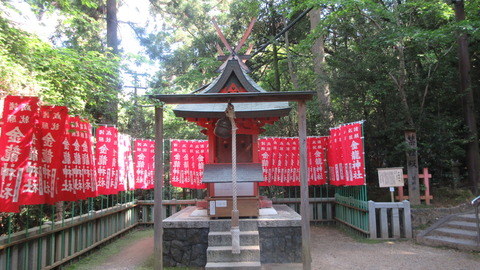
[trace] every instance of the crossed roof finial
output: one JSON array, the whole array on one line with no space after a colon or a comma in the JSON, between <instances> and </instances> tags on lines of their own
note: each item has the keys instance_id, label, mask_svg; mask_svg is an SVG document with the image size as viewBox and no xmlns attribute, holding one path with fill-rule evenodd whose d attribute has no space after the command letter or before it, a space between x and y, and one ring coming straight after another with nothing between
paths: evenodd
<instances>
[{"instance_id":1,"label":"crossed roof finial","mask_svg":"<svg viewBox=\"0 0 480 270\"><path fill-rule=\"evenodd\" d=\"M238 45L233 49L226 39L219 27L214 17L212 17L212 21L222 42L226 48L230 53L230 55L226 56L220 46L216 44L217 49L220 55L217 59L224 62L218 69L219 72L223 71L229 60L235 59L240 60L239 63L242 69L246 72L250 72L250 69L246 66L245 62L250 59L250 53L253 47L253 44L249 46L249 48L245 55L239 55L238 53L243 46L246 40L250 34L257 18L253 18L248 28L244 34Z\"/></svg>"}]
</instances>

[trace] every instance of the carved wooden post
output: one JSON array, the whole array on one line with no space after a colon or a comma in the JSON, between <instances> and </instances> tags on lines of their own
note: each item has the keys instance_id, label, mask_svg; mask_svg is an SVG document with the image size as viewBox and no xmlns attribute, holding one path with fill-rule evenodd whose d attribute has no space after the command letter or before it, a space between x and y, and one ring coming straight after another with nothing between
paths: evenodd
<instances>
[{"instance_id":1,"label":"carved wooden post","mask_svg":"<svg viewBox=\"0 0 480 270\"><path fill-rule=\"evenodd\" d=\"M407 164L408 182L409 200L412 205L419 205L421 204L419 179L418 168L417 142L416 134L416 130L405 130L405 136L406 142L408 147L406 152Z\"/></svg>"}]
</instances>

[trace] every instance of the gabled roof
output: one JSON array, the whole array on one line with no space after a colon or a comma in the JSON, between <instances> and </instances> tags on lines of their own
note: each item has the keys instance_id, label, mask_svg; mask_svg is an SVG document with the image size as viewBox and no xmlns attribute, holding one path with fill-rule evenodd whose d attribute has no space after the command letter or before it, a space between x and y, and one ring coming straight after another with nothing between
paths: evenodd
<instances>
[{"instance_id":1,"label":"gabled roof","mask_svg":"<svg viewBox=\"0 0 480 270\"><path fill-rule=\"evenodd\" d=\"M229 60L225 68L220 75L205 88L199 93L219 93L226 85L229 81L237 79L238 81L244 88L248 92L267 92L257 84L253 79L249 77L241 67L238 62L238 60L233 60Z\"/></svg>"},{"instance_id":2,"label":"gabled roof","mask_svg":"<svg viewBox=\"0 0 480 270\"><path fill-rule=\"evenodd\" d=\"M207 96L224 93L226 95L230 95L235 96L239 95L258 94L257 98L259 102L239 103L232 103L235 108L235 113L237 117L244 118L267 117L282 117L288 115L291 109L286 101L267 102L262 102L262 94L269 94L263 89L246 74L240 66L238 60L233 60L229 60L225 68L220 75L207 86L195 94L195 96ZM176 116L187 118L191 117L196 118L220 118L225 116L226 104L218 103L203 103L201 104L180 104L173 110ZM225 93L233 85L240 93Z\"/></svg>"}]
</instances>

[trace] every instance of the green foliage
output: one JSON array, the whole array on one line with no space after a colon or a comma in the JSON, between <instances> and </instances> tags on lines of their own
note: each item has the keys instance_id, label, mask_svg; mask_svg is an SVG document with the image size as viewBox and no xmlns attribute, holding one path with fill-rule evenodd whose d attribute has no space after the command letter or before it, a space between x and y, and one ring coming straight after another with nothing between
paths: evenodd
<instances>
[{"instance_id":1,"label":"green foliage","mask_svg":"<svg viewBox=\"0 0 480 270\"><path fill-rule=\"evenodd\" d=\"M116 97L105 90L118 84L116 74L118 67L118 59L107 53L102 53L94 51L82 51L66 48L55 48L34 36L12 27L7 20L0 17L0 51L1 65L5 67L0 73L2 95L9 94L24 94L39 95L44 103L55 105L61 105L69 107L71 113L94 118L96 110L87 108L93 108L107 101L116 99Z\"/></svg>"},{"instance_id":2,"label":"green foliage","mask_svg":"<svg viewBox=\"0 0 480 270\"><path fill-rule=\"evenodd\" d=\"M464 127L461 98L463 93L458 92L458 64L456 39L458 33L468 33L472 67L472 88L478 89L480 82L480 0L465 1L466 21L455 22L453 6L437 0L387 1L326 0L286 1L258 0L235 1L191 0L168 0L164 1L150 1L152 14L159 15L163 20L154 33L149 33L147 28L136 27L136 33L145 49L149 60L158 62L159 67L150 84L150 93L189 93L210 82L217 76L215 69L222 64L214 59L217 55L215 42L223 46L211 22L211 16L215 17L228 42L234 47L241 38L252 18L256 16L257 22L241 53L251 44L255 44L254 53L262 44L271 43L246 63L253 69L250 76L268 91L295 91L316 90L318 77L329 86L333 120L323 114L316 98L307 104L307 135L327 135L328 128L341 123L364 120L367 171L369 182L376 182L376 167L405 166L404 139L403 130L409 126L409 117L413 120L418 136L418 147L420 167L428 167L434 176L433 185L452 185L452 163L464 162L466 142L470 140ZM56 49L12 27L4 20L0 20L0 89L3 95L15 90L21 93L40 93L43 100L53 104L67 105L77 114L88 114L98 119L116 99L118 60L105 52L104 24L104 0L71 0L53 1L29 0L39 15L56 9L66 18L58 28L56 41L65 48ZM136 137L153 138L154 108L138 106L151 105L151 101L139 99L135 94L127 93L120 98L121 111L119 122L120 129ZM174 117L170 107L166 107L164 114L165 138L205 139L196 125ZM311 30L308 16L299 20L289 32L289 45L287 49L285 35L274 41L273 37L303 11L311 7L321 9L321 20L316 29ZM296 136L298 127L295 107L291 115L266 128L265 136ZM326 58L324 74L315 74L312 47L319 38L324 39ZM406 76L401 88L399 80L403 71ZM136 58L139 64L147 59ZM476 103L480 102L480 96L476 94ZM297 78L298 83L294 85L293 76Z\"/></svg>"}]
</instances>

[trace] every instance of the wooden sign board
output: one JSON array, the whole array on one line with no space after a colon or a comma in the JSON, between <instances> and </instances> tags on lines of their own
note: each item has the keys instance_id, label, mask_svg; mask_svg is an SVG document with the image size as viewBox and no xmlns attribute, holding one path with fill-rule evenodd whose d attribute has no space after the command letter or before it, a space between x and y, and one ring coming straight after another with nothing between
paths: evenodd
<instances>
[{"instance_id":1,"label":"wooden sign board","mask_svg":"<svg viewBox=\"0 0 480 270\"><path fill-rule=\"evenodd\" d=\"M401 167L396 167L392 168L377 168L378 172L379 186L382 187L395 187L404 186L403 172L403 168Z\"/></svg>"}]
</instances>

